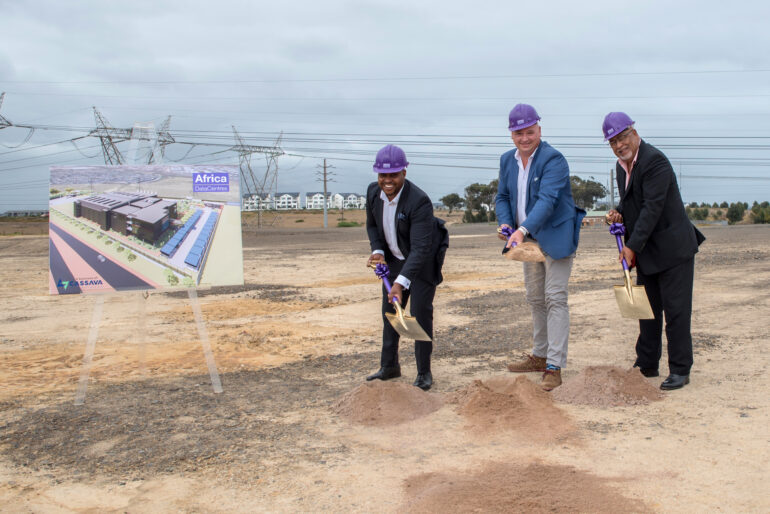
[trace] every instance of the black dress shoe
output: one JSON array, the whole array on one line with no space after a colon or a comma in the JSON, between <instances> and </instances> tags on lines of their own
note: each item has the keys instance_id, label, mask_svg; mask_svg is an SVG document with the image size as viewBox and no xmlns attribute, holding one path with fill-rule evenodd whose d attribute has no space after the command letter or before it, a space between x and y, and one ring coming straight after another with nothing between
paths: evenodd
<instances>
[{"instance_id":1,"label":"black dress shoe","mask_svg":"<svg viewBox=\"0 0 770 514\"><path fill-rule=\"evenodd\" d=\"M642 368L640 367L639 369L642 375L649 378L656 377L660 376L659 375L659 370L656 368Z\"/></svg>"},{"instance_id":2,"label":"black dress shoe","mask_svg":"<svg viewBox=\"0 0 770 514\"><path fill-rule=\"evenodd\" d=\"M661 383L660 388L663 390L672 390L682 388L684 385L689 384L689 375L678 375L672 373Z\"/></svg>"},{"instance_id":3,"label":"black dress shoe","mask_svg":"<svg viewBox=\"0 0 770 514\"><path fill-rule=\"evenodd\" d=\"M429 390L431 388L433 381L432 376L430 372L426 373L418 374L416 379L413 385L425 391Z\"/></svg>"},{"instance_id":4,"label":"black dress shoe","mask_svg":"<svg viewBox=\"0 0 770 514\"><path fill-rule=\"evenodd\" d=\"M371 381L377 379L382 380L386 380L399 377L401 376L400 366L395 366L393 367L381 367L378 371L373 374L366 377L366 381Z\"/></svg>"}]
</instances>

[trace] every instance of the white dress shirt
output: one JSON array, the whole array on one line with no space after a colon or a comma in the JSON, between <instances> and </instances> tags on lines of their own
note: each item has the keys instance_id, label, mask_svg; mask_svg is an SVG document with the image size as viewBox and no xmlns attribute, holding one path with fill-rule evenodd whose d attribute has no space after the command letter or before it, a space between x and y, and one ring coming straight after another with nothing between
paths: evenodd
<instances>
[{"instance_id":1,"label":"white dress shirt","mask_svg":"<svg viewBox=\"0 0 770 514\"><path fill-rule=\"evenodd\" d=\"M403 190L403 186L393 200L389 200L383 190L379 195L383 202L383 212L382 225L386 241L391 252L395 257L401 261L406 260L397 243L396 220L397 207L400 197ZM412 282L402 275L398 275L394 282L398 283L408 290ZM378 249L373 251L384 256L384 250Z\"/></svg>"},{"instance_id":2,"label":"white dress shirt","mask_svg":"<svg viewBox=\"0 0 770 514\"><path fill-rule=\"evenodd\" d=\"M530 168L537 149L532 154L528 159L526 167L524 166L518 148L515 153L515 158L517 162L519 170L517 184L517 208L516 217L517 225L520 226L524 223L526 216L527 191L528 179Z\"/></svg>"}]
</instances>

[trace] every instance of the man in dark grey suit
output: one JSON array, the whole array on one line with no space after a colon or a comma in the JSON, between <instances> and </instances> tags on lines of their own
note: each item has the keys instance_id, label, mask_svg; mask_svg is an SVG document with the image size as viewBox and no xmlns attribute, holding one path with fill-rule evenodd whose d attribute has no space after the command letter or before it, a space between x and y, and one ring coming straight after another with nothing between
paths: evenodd
<instances>
[{"instance_id":1,"label":"man in dark grey suit","mask_svg":"<svg viewBox=\"0 0 770 514\"><path fill-rule=\"evenodd\" d=\"M367 193L367 231L372 253L368 258L367 265L385 263L389 266L389 279L393 286L389 295L383 284L382 314L383 324L383 340L380 369L372 375L368 376L367 380L396 378L401 375L398 357L399 334L394 330L385 316L385 312L396 313L392 301L396 297L403 307L411 295L410 309L412 315L429 336L433 338L433 303L436 287L443 279L441 271L448 242L448 234L443 221L434 217L432 203L427 194L406 179L406 168L409 164L402 149L393 145L387 145L378 152L373 169L378 175L378 181L369 185ZM430 365L432 341L415 341L415 354L417 366L417 376L414 385L424 390L429 390L433 382Z\"/></svg>"},{"instance_id":2,"label":"man in dark grey suit","mask_svg":"<svg viewBox=\"0 0 770 514\"><path fill-rule=\"evenodd\" d=\"M691 326L694 256L705 237L692 224L687 217L671 164L662 152L642 140L633 126L635 122L624 112L611 112L604 118L603 129L604 135L618 159L616 173L620 200L617 210L610 211L607 216L608 223L624 223L626 227L625 242L621 257L631 266L637 266L637 283L644 286L655 317L653 320L640 320L640 332L636 345L637 358L634 365L647 377L659 376L658 367L662 352L662 338L663 316L665 312L669 375L661 384L661 390L679 389L689 383L689 375L693 360Z\"/></svg>"}]
</instances>

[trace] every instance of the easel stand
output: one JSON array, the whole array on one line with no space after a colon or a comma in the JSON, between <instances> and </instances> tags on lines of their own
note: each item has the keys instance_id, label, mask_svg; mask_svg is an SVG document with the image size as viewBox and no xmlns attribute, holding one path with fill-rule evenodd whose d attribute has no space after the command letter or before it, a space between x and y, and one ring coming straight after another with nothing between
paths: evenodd
<instances>
[{"instance_id":1,"label":"easel stand","mask_svg":"<svg viewBox=\"0 0 770 514\"><path fill-rule=\"evenodd\" d=\"M74 403L76 406L84 404L94 353L105 302L106 294L96 295L90 328ZM223 390L200 307L196 288L189 288L188 295L201 342L214 393L222 393ZM139 314L137 322L139 336L143 337L145 333L146 319L146 302L149 297L149 291L139 292L136 297L140 303ZM146 358L146 343L143 339L140 343L140 368L143 375L147 373Z\"/></svg>"}]
</instances>

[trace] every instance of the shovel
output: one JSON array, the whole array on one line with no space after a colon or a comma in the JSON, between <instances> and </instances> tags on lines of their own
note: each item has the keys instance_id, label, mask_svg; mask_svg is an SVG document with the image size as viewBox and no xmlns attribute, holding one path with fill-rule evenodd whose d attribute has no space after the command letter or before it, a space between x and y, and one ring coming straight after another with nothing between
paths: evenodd
<instances>
[{"instance_id":1,"label":"shovel","mask_svg":"<svg viewBox=\"0 0 770 514\"><path fill-rule=\"evenodd\" d=\"M433 341L422 328L414 317L406 315L401 307L399 298L395 296L393 303L397 314L385 313L387 319L400 336L420 341ZM391 285L387 277L389 272L388 268L386 264L380 263L376 265L370 264L369 267L375 268L375 274L382 279L388 293L391 293Z\"/></svg>"},{"instance_id":2,"label":"shovel","mask_svg":"<svg viewBox=\"0 0 770 514\"><path fill-rule=\"evenodd\" d=\"M498 227L497 231L509 240L502 251L504 258L523 262L545 262L545 257L541 249L536 243L528 242L524 242L517 245L515 242L509 241L514 232L513 230L507 227Z\"/></svg>"},{"instance_id":3,"label":"shovel","mask_svg":"<svg viewBox=\"0 0 770 514\"><path fill-rule=\"evenodd\" d=\"M613 286L617 302L621 315L626 318L637 319L654 319L654 315L644 288L644 286L639 285L633 286L629 266L623 257L622 262L624 273L625 281L624 285L617 285ZM613 223L610 228L610 233L615 235L619 252L622 253L623 243L621 236L625 234L625 228L623 224L619 223Z\"/></svg>"}]
</instances>

